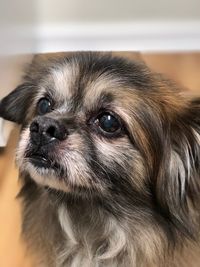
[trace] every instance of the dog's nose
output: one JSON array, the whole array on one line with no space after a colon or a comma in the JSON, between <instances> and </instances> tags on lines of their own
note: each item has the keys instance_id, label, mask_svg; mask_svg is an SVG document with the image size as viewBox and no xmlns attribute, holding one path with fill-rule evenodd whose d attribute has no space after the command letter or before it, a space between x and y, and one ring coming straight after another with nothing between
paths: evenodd
<instances>
[{"instance_id":1,"label":"dog's nose","mask_svg":"<svg viewBox=\"0 0 200 267\"><path fill-rule=\"evenodd\" d=\"M66 139L68 134L66 127L63 124L56 120L52 118L46 117L39 117L32 122L30 126L30 130L31 142L32 140L33 144L40 145L45 145L49 143L51 143L55 141L62 141Z\"/></svg>"}]
</instances>

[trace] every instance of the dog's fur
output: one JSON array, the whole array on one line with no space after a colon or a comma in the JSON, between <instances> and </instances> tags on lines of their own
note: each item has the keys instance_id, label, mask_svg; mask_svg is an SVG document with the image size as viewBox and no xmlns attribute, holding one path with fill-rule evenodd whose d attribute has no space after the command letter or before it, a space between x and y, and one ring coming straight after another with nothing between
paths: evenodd
<instances>
[{"instance_id":1,"label":"dog's fur","mask_svg":"<svg viewBox=\"0 0 200 267\"><path fill-rule=\"evenodd\" d=\"M156 267L200 266L199 234L200 224L200 99L189 99L172 83L153 73L142 63L127 60L107 54L83 52L42 60L36 56L27 71L22 84L0 102L0 116L23 125L17 152L17 161L23 186L19 195L23 201L23 234L29 247L39 256L37 266L60 267L68 266L73 267ZM30 125L41 120L43 124L50 118L66 129L68 135L50 144L41 144L36 148L49 159L54 168L37 167L31 163L29 156L35 148L32 143ZM108 135L99 130L95 120L101 112L111 112L121 123L120 133ZM37 102L44 97L50 98L53 103L53 110L43 115L37 115Z\"/></svg>"}]
</instances>

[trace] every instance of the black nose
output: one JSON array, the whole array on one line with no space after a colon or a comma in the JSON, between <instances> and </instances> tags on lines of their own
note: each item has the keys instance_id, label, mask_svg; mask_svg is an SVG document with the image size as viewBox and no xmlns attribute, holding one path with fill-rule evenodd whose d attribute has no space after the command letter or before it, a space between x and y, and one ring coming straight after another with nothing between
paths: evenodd
<instances>
[{"instance_id":1,"label":"black nose","mask_svg":"<svg viewBox=\"0 0 200 267\"><path fill-rule=\"evenodd\" d=\"M66 139L68 134L67 131L66 127L63 124L56 120L52 118L46 117L39 117L33 121L30 126L30 130L31 140L33 144L39 145L43 145L56 141L62 141Z\"/></svg>"}]
</instances>

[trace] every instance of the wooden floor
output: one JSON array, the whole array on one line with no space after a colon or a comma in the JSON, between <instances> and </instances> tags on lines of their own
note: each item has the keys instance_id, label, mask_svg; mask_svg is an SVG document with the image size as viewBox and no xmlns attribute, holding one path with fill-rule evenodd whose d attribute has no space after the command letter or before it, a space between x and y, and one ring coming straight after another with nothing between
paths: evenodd
<instances>
[{"instance_id":1,"label":"wooden floor","mask_svg":"<svg viewBox=\"0 0 200 267\"><path fill-rule=\"evenodd\" d=\"M19 203L16 199L16 196L19 189L19 184L17 179L18 173L15 167L14 156L14 152L18 135L18 129L16 128L11 134L8 144L5 150L1 150L0 155L0 267L30 267L29 259L26 255L25 247L20 239L20 207Z\"/></svg>"},{"instance_id":2,"label":"wooden floor","mask_svg":"<svg viewBox=\"0 0 200 267\"><path fill-rule=\"evenodd\" d=\"M15 198L19 189L19 185L17 181L17 170L15 169L14 158L14 150L17 140L18 128L11 135L8 145L5 150L0 150L0 267L31 267L30 260L25 251L25 247L20 238L20 207L19 203ZM146 54L142 55L144 61L155 71L163 73L176 80L183 85L189 88L192 93L196 94L200 94L200 53L194 53L190 54L158 54L154 55L150 54ZM131 52L128 56L132 57Z\"/></svg>"}]
</instances>

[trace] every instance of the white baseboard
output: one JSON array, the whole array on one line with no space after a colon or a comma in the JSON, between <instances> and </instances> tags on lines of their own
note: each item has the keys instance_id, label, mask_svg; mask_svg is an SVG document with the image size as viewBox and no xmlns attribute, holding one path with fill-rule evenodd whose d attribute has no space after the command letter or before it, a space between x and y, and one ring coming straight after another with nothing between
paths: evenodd
<instances>
[{"instance_id":1,"label":"white baseboard","mask_svg":"<svg viewBox=\"0 0 200 267\"><path fill-rule=\"evenodd\" d=\"M199 21L169 22L139 22L121 23L77 24L51 25L44 25L38 28L37 37L37 51L40 52L68 51L81 50L117 50L154 52L165 51L192 51L200 50L200 19Z\"/></svg>"},{"instance_id":2,"label":"white baseboard","mask_svg":"<svg viewBox=\"0 0 200 267\"><path fill-rule=\"evenodd\" d=\"M131 51L154 52L169 51L167 52L184 51L200 51L200 20L198 21L173 21L169 22L155 21L149 21L118 23L120 22L112 23L68 23L56 25L55 24L23 26L10 29L4 29L3 36L0 29L0 37L5 36L5 41L2 37L5 49L1 48L0 53L5 51L12 54L21 53L34 53L51 52L64 51L87 50L106 50Z\"/></svg>"}]
</instances>

